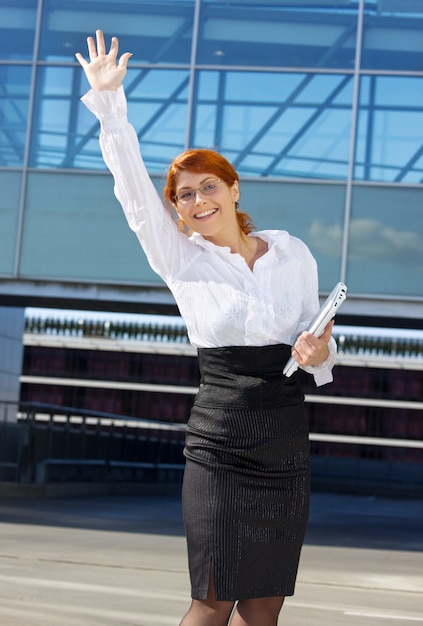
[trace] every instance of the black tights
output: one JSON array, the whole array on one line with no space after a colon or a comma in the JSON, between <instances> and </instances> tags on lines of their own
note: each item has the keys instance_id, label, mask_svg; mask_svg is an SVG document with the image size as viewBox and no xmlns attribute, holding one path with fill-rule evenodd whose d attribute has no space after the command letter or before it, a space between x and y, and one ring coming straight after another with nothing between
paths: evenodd
<instances>
[{"instance_id":1,"label":"black tights","mask_svg":"<svg viewBox=\"0 0 423 626\"><path fill-rule=\"evenodd\" d=\"M181 621L180 626L229 626L273 626L277 626L278 618L284 599L283 597L277 597L257 598L242 600L236 603L229 601L216 601L214 585L213 571L211 570L210 575L209 590L206 600L201 600L193 599L190 609Z\"/></svg>"}]
</instances>

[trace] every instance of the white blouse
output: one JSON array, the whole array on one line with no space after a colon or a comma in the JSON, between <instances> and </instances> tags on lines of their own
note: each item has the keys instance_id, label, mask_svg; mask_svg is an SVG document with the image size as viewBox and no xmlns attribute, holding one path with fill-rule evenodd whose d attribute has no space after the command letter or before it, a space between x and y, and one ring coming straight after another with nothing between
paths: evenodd
<instances>
[{"instance_id":1,"label":"white blouse","mask_svg":"<svg viewBox=\"0 0 423 626\"><path fill-rule=\"evenodd\" d=\"M285 231L267 230L250 233L268 243L268 252L256 260L252 272L242 256L225 247L217 246L196 233L188 237L179 231L170 213L165 207L148 174L140 153L138 138L134 129L127 120L127 104L124 90L122 86L118 91L89 92L81 99L101 122L100 144L104 160L114 177L116 197L121 204L130 227L138 238L152 268L165 282L171 291L186 325L190 341L195 347L248 346L261 346L279 343L292 345L314 315L319 306L317 269L316 262L305 244ZM303 367L313 375L318 386L332 381L332 369L336 356L336 342L331 338L328 359L319 367Z\"/></svg>"}]
</instances>

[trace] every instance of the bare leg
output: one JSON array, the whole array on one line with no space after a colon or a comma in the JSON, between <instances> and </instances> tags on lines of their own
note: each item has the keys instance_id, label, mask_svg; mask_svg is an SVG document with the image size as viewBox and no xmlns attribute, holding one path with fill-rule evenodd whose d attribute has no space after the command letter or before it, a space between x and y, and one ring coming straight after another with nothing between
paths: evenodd
<instances>
[{"instance_id":1,"label":"bare leg","mask_svg":"<svg viewBox=\"0 0 423 626\"><path fill-rule=\"evenodd\" d=\"M233 626L277 626L278 618L284 599L283 597L270 597L268 598L258 598L239 601L230 624Z\"/></svg>"},{"instance_id":2,"label":"bare leg","mask_svg":"<svg viewBox=\"0 0 423 626\"><path fill-rule=\"evenodd\" d=\"M180 626L227 626L231 614L233 609L234 603L225 601L216 601L215 594L213 574L211 569L208 594L206 600L199 600L193 599L190 609L181 621ZM264 624L260 626L266 626Z\"/></svg>"}]
</instances>

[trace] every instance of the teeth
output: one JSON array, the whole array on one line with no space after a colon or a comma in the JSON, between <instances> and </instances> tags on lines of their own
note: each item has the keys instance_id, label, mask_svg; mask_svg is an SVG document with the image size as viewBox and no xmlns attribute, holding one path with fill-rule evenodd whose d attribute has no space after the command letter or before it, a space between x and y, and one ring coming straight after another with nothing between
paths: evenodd
<instances>
[{"instance_id":1,"label":"teeth","mask_svg":"<svg viewBox=\"0 0 423 626\"><path fill-rule=\"evenodd\" d=\"M211 210L206 210L198 213L196 214L195 215L196 218L201 218L212 214L217 210L215 209L209 209Z\"/></svg>"}]
</instances>

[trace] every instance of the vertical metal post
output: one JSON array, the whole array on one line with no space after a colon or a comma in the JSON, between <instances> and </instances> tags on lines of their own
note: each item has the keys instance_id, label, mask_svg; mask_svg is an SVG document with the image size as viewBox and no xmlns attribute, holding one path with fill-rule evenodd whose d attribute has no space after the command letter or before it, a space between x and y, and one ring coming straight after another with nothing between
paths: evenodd
<instances>
[{"instance_id":1,"label":"vertical metal post","mask_svg":"<svg viewBox=\"0 0 423 626\"><path fill-rule=\"evenodd\" d=\"M32 61L32 70L29 99L28 108L28 115L22 172L22 176L20 190L20 195L15 243L15 253L13 273L13 277L18 277L20 268L20 260L22 245L24 215L27 193L27 186L29 159L34 111L38 58L39 46L41 32L41 24L43 8L43 0L38 0L36 25Z\"/></svg>"},{"instance_id":2,"label":"vertical metal post","mask_svg":"<svg viewBox=\"0 0 423 626\"><path fill-rule=\"evenodd\" d=\"M364 0L359 0L355 58L352 107L352 117L348 168L345 203L344 212L344 223L342 245L341 267L340 280L346 282L347 267L349 247L349 238L351 222L351 214L352 192L354 172L357 135L358 115L360 80L361 55L363 36L364 6Z\"/></svg>"},{"instance_id":3,"label":"vertical metal post","mask_svg":"<svg viewBox=\"0 0 423 626\"><path fill-rule=\"evenodd\" d=\"M191 147L193 132L194 105L195 83L195 71L197 55L197 50L199 34L199 26L200 18L201 0L196 0L195 4L193 24L193 32L191 48L190 66L189 73L190 71L188 91L187 116L185 136L185 149L189 149Z\"/></svg>"}]
</instances>

